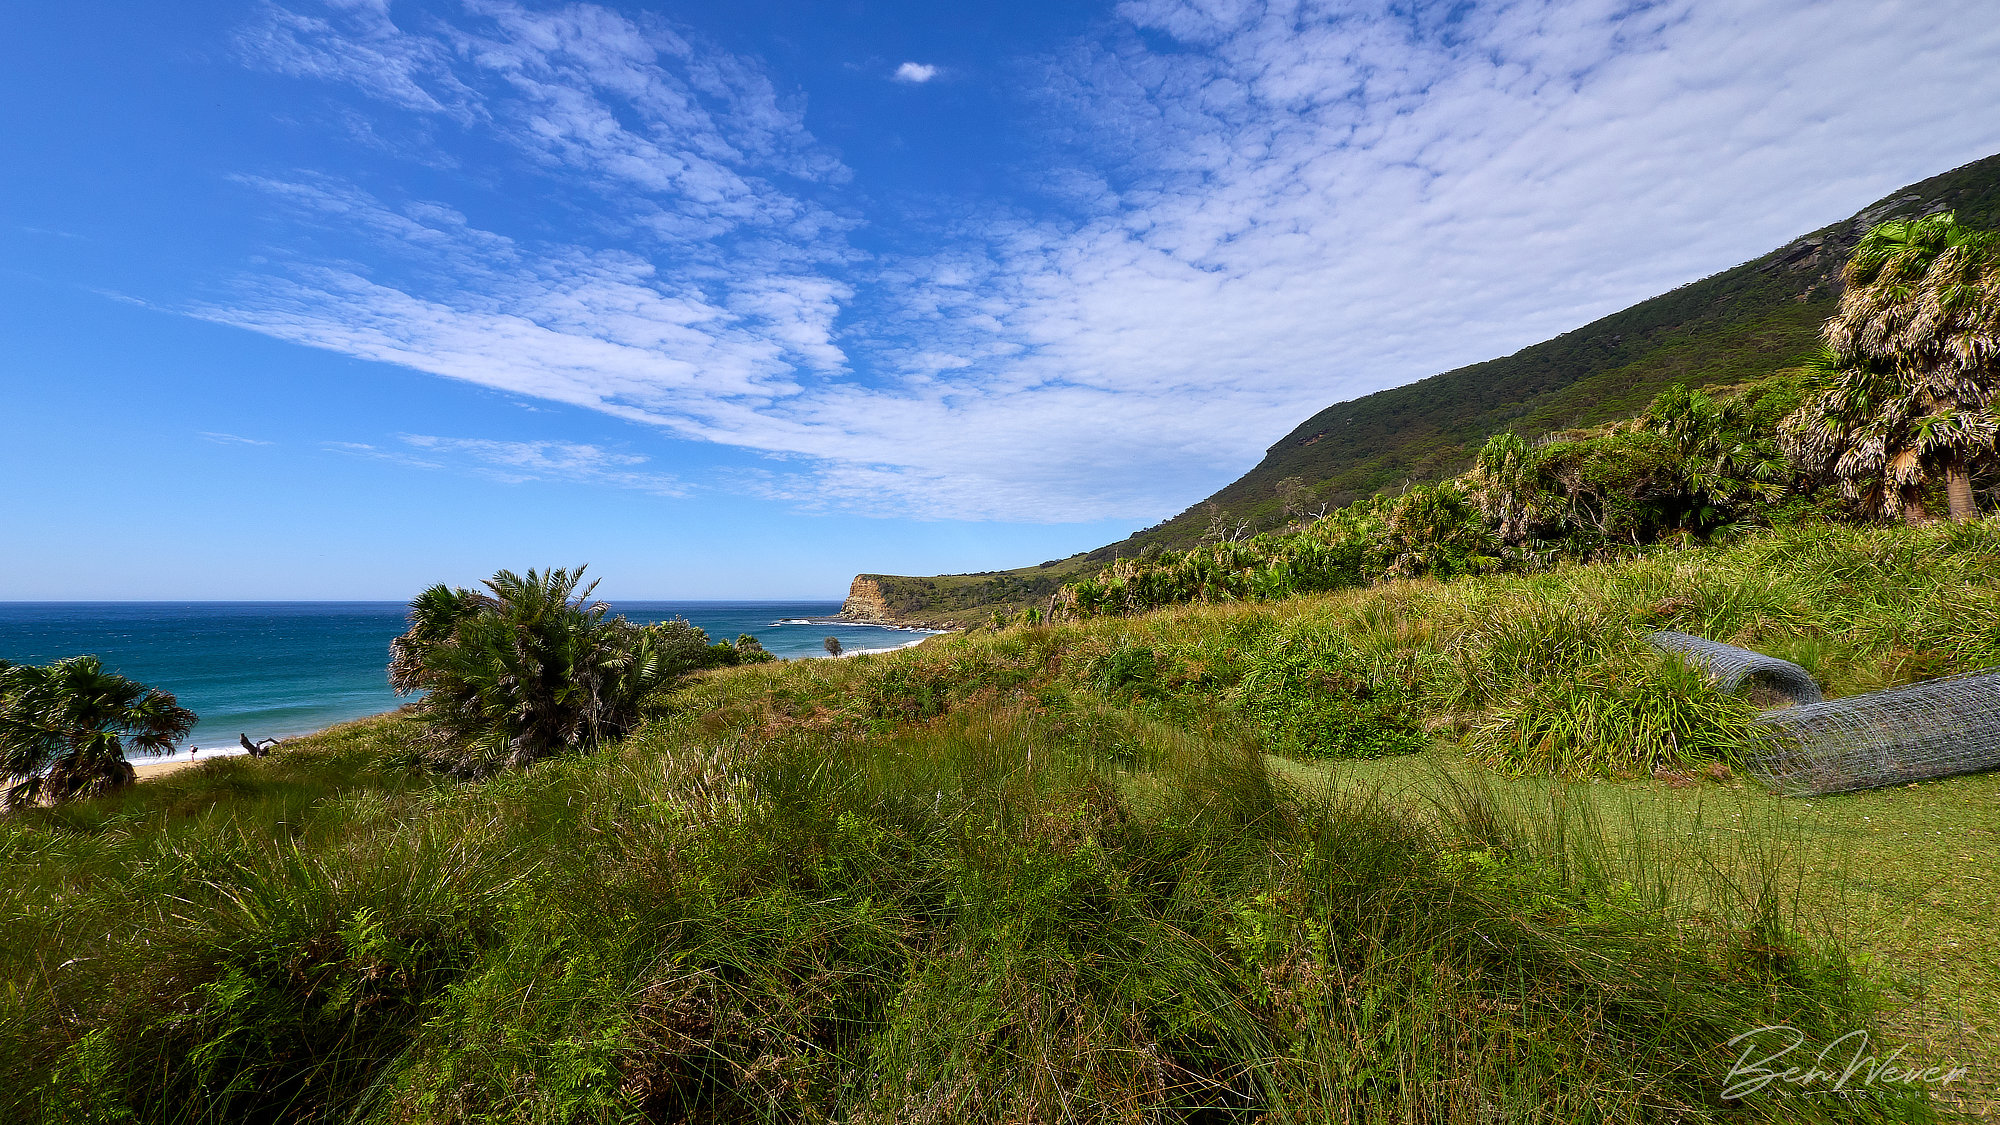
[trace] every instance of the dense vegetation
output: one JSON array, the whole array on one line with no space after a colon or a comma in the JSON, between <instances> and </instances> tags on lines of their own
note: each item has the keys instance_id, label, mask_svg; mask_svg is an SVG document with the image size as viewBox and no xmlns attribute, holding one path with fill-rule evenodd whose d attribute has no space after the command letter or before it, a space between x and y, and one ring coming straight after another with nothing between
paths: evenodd
<instances>
[{"instance_id":1,"label":"dense vegetation","mask_svg":"<svg viewBox=\"0 0 2000 1125\"><path fill-rule=\"evenodd\" d=\"M551 754L585 749L630 733L648 700L696 669L773 659L753 637L741 635L734 645L709 642L705 632L680 619L644 626L610 614L608 604L588 601L595 584L582 587L583 567L517 574L503 570L485 583L486 592L436 584L411 601L408 630L392 642L389 679L399 694L425 692L416 709L424 723L426 758L462 778L484 776L504 767L520 767Z\"/></svg>"},{"instance_id":2,"label":"dense vegetation","mask_svg":"<svg viewBox=\"0 0 2000 1125\"><path fill-rule=\"evenodd\" d=\"M1559 562L1597 559L1673 539L1705 539L1755 526L1839 513L1839 499L1788 463L1779 448L1779 423L1796 411L1810 386L1804 376L1781 376L1717 395L1671 387L1640 418L1531 445L1512 434L1497 435L1482 449L1474 470L1456 479L1415 486L1396 498L1373 497L1277 531L1238 539L1224 533L1185 551L1146 550L1060 590L1050 603L1057 618L1139 613L1190 601L1265 600L1360 586L1384 579L1545 570Z\"/></svg>"},{"instance_id":3,"label":"dense vegetation","mask_svg":"<svg viewBox=\"0 0 2000 1125\"><path fill-rule=\"evenodd\" d=\"M1362 585L1384 578L1541 570L1560 560L1586 561L1672 539L1684 544L1752 526L1776 526L1804 519L1900 517L1913 526L1924 522L1940 497L1955 522L1979 517L1978 494L2000 471L2000 234L1969 227L1944 213L1878 224L1863 237L1843 270L1844 296L1824 328L1825 350L1805 367L1712 395L1677 384L1662 392L1637 419L1530 443L1505 431L1490 438L1471 470L1457 478L1308 515L1283 531L1242 538L1219 522L1203 544L1179 553L1148 548L1058 592L1049 605L1055 617L1137 613L1190 601L1269 599Z\"/></svg>"}]
</instances>

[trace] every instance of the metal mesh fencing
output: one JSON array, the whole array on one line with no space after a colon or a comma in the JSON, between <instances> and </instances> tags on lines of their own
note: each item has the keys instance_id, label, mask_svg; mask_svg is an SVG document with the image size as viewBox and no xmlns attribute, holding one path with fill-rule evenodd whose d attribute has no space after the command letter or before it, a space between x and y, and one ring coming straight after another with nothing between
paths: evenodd
<instances>
[{"instance_id":1,"label":"metal mesh fencing","mask_svg":"<svg viewBox=\"0 0 2000 1125\"><path fill-rule=\"evenodd\" d=\"M1794 795L1816 795L1945 777L2000 767L2000 670L1988 670L1824 702L1766 711L1760 719L1771 735L1756 767L1762 779L1776 791Z\"/></svg>"},{"instance_id":2,"label":"metal mesh fencing","mask_svg":"<svg viewBox=\"0 0 2000 1125\"><path fill-rule=\"evenodd\" d=\"M1821 703L1823 696L1820 687L1808 672L1798 665L1746 649L1675 631L1659 631L1649 635L1648 640L1661 649L1681 654L1692 664L1706 672L1719 688L1728 692L1748 690L1754 702L1781 706Z\"/></svg>"},{"instance_id":3,"label":"metal mesh fencing","mask_svg":"<svg viewBox=\"0 0 2000 1125\"><path fill-rule=\"evenodd\" d=\"M1659 631L1647 638L1658 648L1680 654L1707 673L1724 691L1746 690L1754 701L1781 704L1763 712L1759 719L1768 736L1750 767L1774 791L1792 795L1817 795L1945 777L2000 767L2000 669L1976 672L1829 701L1804 668L1753 651L1674 631Z\"/></svg>"}]
</instances>

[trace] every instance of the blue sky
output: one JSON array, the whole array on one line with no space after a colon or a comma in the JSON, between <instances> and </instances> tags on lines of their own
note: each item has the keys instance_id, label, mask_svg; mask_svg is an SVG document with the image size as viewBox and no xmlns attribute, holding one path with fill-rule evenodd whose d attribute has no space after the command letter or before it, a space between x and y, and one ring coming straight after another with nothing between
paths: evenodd
<instances>
[{"instance_id":1,"label":"blue sky","mask_svg":"<svg viewBox=\"0 0 2000 1125\"><path fill-rule=\"evenodd\" d=\"M0 393L0 599L402 598L433 581L470 582L499 568L590 563L609 597L838 597L855 571L927 573L1019 566L1093 547L1175 513L1248 469L1269 443L1321 406L1517 349L1769 249L1909 182L2000 150L2000 29L1984 0L1453 4L756 2L700 5L307 0L149 5L73 0L11 11L0 71Z\"/></svg>"}]
</instances>

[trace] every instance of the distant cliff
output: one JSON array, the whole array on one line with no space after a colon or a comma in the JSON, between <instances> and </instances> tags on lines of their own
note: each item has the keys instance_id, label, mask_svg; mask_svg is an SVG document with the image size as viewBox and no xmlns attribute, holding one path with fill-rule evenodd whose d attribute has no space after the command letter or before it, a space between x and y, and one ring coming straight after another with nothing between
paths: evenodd
<instances>
[{"instance_id":1,"label":"distant cliff","mask_svg":"<svg viewBox=\"0 0 2000 1125\"><path fill-rule=\"evenodd\" d=\"M860 623L881 624L898 623L890 620L895 616L883 595L877 576L862 575L856 577L851 584L849 593L842 606L838 616L843 619Z\"/></svg>"},{"instance_id":2,"label":"distant cliff","mask_svg":"<svg viewBox=\"0 0 2000 1125\"><path fill-rule=\"evenodd\" d=\"M855 576L839 615L842 619L860 623L955 629L987 624L996 611L1009 616L1031 606L1041 608L1062 585L1096 571L1100 566L1079 555L1016 571L925 577L867 574Z\"/></svg>"}]
</instances>

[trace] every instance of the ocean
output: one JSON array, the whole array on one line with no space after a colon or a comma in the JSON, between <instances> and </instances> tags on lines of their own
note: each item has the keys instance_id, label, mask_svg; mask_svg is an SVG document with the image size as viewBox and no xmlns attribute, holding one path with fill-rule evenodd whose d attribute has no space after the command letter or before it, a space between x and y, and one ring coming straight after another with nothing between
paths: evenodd
<instances>
[{"instance_id":1,"label":"ocean","mask_svg":"<svg viewBox=\"0 0 2000 1125\"><path fill-rule=\"evenodd\" d=\"M406 628L404 603L301 602L287 603L0 603L0 659L34 665L81 654L97 655L111 671L172 693L201 720L174 758L197 746L204 752L238 752L238 736L286 738L399 707L410 701L391 692L386 675L389 641ZM823 638L835 635L847 651L881 651L915 643L926 634L871 626L811 624L806 619L837 614L840 602L702 602L616 602L612 611L643 623L682 617L722 642L749 632L780 658L824 657Z\"/></svg>"}]
</instances>

